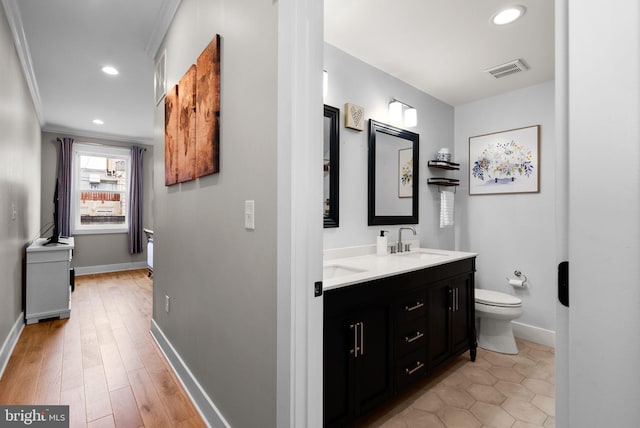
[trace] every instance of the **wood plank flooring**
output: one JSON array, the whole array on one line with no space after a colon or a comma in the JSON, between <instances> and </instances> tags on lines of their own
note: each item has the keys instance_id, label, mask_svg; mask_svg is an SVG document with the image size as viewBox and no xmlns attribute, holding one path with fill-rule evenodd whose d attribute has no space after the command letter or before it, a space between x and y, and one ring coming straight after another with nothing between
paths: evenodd
<instances>
[{"instance_id":1,"label":"wood plank flooring","mask_svg":"<svg viewBox=\"0 0 640 428\"><path fill-rule=\"evenodd\" d=\"M91 428L116 427L134 428L143 427L202 427L206 426L149 333L152 308L152 281L146 275L146 269L115 273L81 276L77 277L75 290L72 295L71 316L68 320L53 320L25 326L0 382L0 403L4 405L18 404L47 405L65 404L70 406L70 426Z\"/></svg>"}]
</instances>

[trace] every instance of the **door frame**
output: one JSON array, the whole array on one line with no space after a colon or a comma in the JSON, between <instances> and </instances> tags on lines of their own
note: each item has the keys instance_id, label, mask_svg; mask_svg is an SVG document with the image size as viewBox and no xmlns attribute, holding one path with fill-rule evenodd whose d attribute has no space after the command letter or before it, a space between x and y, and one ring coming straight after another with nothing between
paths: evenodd
<instances>
[{"instance_id":1,"label":"door frame","mask_svg":"<svg viewBox=\"0 0 640 428\"><path fill-rule=\"evenodd\" d=\"M617 426L636 426L640 416L640 386L633 370L640 358L640 336L636 335L640 312L640 289L637 285L640 274L640 174L638 166L640 162L640 64L637 54L640 50L640 6L636 0L620 0L614 9L604 0L556 0L556 55L561 57L556 69L558 146L557 168L564 168L566 184L559 187L569 204L558 204L558 211L567 210L567 215L558 214L557 256L567 255L570 263L569 309L557 309L556 384L556 427L606 426L614 421ZM603 150L616 154L607 169ZM601 179L608 171L612 173L618 185Z\"/></svg>"},{"instance_id":2,"label":"door frame","mask_svg":"<svg viewBox=\"0 0 640 428\"><path fill-rule=\"evenodd\" d=\"M323 187L321 165L323 142L323 117L322 76L324 52L323 31L323 2L315 0L277 0L278 20L278 56L277 93L278 98L277 149L277 293L277 427L322 427L322 400L323 298L314 295L314 283L322 280L322 243L323 238L322 197Z\"/></svg>"}]
</instances>

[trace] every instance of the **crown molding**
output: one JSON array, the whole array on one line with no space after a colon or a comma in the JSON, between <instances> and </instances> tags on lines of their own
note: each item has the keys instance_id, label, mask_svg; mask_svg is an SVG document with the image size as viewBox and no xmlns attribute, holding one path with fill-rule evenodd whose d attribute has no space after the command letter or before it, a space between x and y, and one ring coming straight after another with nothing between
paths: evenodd
<instances>
[{"instance_id":1,"label":"crown molding","mask_svg":"<svg viewBox=\"0 0 640 428\"><path fill-rule=\"evenodd\" d=\"M162 42L177 11L181 3L181 0L163 0L162 6L156 18L156 22L150 37L145 47L145 51L151 58L155 58Z\"/></svg>"},{"instance_id":2,"label":"crown molding","mask_svg":"<svg viewBox=\"0 0 640 428\"><path fill-rule=\"evenodd\" d=\"M19 9L17 0L1 0L9 26L11 30L16 50L23 70L24 76L30 92L36 115L41 126L44 124L44 120L42 110L42 103L37 82L33 68L32 61Z\"/></svg>"},{"instance_id":3,"label":"crown molding","mask_svg":"<svg viewBox=\"0 0 640 428\"><path fill-rule=\"evenodd\" d=\"M153 146L153 139L151 138L140 137L138 138L106 133L95 132L83 130L79 130L68 128L52 125L44 125L42 128L42 132L56 134L60 134L66 136L73 137L77 139L88 138L132 144L141 144L151 146Z\"/></svg>"}]
</instances>

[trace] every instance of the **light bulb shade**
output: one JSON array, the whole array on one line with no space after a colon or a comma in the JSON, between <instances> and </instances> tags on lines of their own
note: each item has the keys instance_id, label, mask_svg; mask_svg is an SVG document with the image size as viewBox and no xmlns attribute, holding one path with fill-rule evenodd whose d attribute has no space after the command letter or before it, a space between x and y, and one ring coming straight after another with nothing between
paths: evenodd
<instances>
[{"instance_id":1,"label":"light bulb shade","mask_svg":"<svg viewBox=\"0 0 640 428\"><path fill-rule=\"evenodd\" d=\"M328 93L328 73L325 69L323 72L323 98L327 98L326 97Z\"/></svg>"},{"instance_id":2,"label":"light bulb shade","mask_svg":"<svg viewBox=\"0 0 640 428\"><path fill-rule=\"evenodd\" d=\"M417 124L417 110L414 108L409 108L405 110L404 115L404 123L405 127L415 127Z\"/></svg>"},{"instance_id":3,"label":"light bulb shade","mask_svg":"<svg viewBox=\"0 0 640 428\"><path fill-rule=\"evenodd\" d=\"M505 25L513 22L523 16L526 10L523 6L513 6L502 10L495 14L492 18L492 22L496 25Z\"/></svg>"},{"instance_id":4,"label":"light bulb shade","mask_svg":"<svg viewBox=\"0 0 640 428\"><path fill-rule=\"evenodd\" d=\"M400 121L402 118L402 103L398 101L394 101L390 103L389 104L389 116L391 121Z\"/></svg>"}]
</instances>

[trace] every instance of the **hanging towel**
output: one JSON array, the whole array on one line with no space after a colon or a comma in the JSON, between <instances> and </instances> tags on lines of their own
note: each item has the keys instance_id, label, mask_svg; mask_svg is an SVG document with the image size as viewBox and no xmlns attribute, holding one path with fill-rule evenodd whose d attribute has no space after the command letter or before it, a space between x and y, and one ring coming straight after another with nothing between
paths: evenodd
<instances>
[{"instance_id":1,"label":"hanging towel","mask_svg":"<svg viewBox=\"0 0 640 428\"><path fill-rule=\"evenodd\" d=\"M441 201L440 224L440 228L450 227L454 225L454 193L450 191L441 191Z\"/></svg>"}]
</instances>

